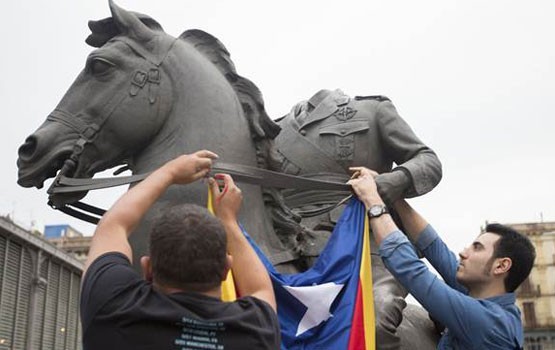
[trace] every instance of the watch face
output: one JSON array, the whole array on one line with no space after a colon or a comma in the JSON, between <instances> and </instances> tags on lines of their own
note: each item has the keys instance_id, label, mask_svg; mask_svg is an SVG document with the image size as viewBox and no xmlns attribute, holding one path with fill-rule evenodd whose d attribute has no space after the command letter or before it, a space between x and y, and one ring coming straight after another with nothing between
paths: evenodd
<instances>
[{"instance_id":1,"label":"watch face","mask_svg":"<svg viewBox=\"0 0 555 350\"><path fill-rule=\"evenodd\" d=\"M388 212L387 211L386 207L382 205L375 205L371 207L370 207L368 211L370 217L378 217L384 213Z\"/></svg>"},{"instance_id":2,"label":"watch face","mask_svg":"<svg viewBox=\"0 0 555 350\"><path fill-rule=\"evenodd\" d=\"M380 206L372 206L369 210L369 211L372 216L376 216L381 214L382 210L382 207Z\"/></svg>"}]
</instances>

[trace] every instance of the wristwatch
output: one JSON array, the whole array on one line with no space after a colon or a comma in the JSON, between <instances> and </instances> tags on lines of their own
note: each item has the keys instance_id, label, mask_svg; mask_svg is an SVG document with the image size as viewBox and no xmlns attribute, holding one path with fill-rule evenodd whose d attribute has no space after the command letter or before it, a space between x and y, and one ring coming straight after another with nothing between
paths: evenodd
<instances>
[{"instance_id":1,"label":"wristwatch","mask_svg":"<svg viewBox=\"0 0 555 350\"><path fill-rule=\"evenodd\" d=\"M372 205L368 210L368 215L370 219L379 217L384 214L389 213L388 208L384 205Z\"/></svg>"}]
</instances>

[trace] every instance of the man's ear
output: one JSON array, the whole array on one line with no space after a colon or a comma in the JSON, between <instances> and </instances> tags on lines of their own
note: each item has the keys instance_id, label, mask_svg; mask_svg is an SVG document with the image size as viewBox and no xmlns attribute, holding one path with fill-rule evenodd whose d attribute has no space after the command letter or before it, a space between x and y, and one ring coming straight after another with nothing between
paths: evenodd
<instances>
[{"instance_id":1,"label":"man's ear","mask_svg":"<svg viewBox=\"0 0 555 350\"><path fill-rule=\"evenodd\" d=\"M140 260L141 269L143 273L143 277L146 281L151 282L152 282L153 278L152 277L152 267L151 260L149 256L142 256Z\"/></svg>"},{"instance_id":2,"label":"man's ear","mask_svg":"<svg viewBox=\"0 0 555 350\"><path fill-rule=\"evenodd\" d=\"M512 266L512 260L507 257L503 257L505 258L500 258L496 259L493 274L498 275L503 274L508 272Z\"/></svg>"},{"instance_id":3,"label":"man's ear","mask_svg":"<svg viewBox=\"0 0 555 350\"><path fill-rule=\"evenodd\" d=\"M226 279L230 269L231 269L233 258L230 254L226 254L226 263L224 272L222 276L222 281L224 281Z\"/></svg>"}]
</instances>

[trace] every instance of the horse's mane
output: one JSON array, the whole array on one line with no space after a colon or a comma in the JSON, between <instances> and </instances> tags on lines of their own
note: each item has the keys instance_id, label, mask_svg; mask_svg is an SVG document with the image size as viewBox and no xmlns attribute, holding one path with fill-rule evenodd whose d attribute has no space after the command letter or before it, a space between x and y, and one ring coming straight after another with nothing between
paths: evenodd
<instances>
[{"instance_id":1,"label":"horse's mane","mask_svg":"<svg viewBox=\"0 0 555 350\"><path fill-rule=\"evenodd\" d=\"M185 31L179 38L191 44L202 54L216 66L229 82L236 92L249 122L255 138L268 138L273 139L279 132L281 128L270 119L265 110L262 94L258 88L252 81L237 74L235 67L228 51L222 43L215 37L201 30L194 29Z\"/></svg>"},{"instance_id":2,"label":"horse's mane","mask_svg":"<svg viewBox=\"0 0 555 350\"><path fill-rule=\"evenodd\" d=\"M272 121L265 110L262 94L258 88L252 81L237 74L235 67L225 46L215 37L201 30L187 30L179 38L191 44L218 68L232 86L236 92L248 121L253 135L257 152L257 162L259 167L275 170L279 170L283 161L282 157L274 146L273 140L281 130L280 126ZM267 209L277 234L287 247L295 246L299 237L303 237L308 234L307 229L299 223L301 218L288 208L280 190L273 188L263 188L264 200Z\"/></svg>"}]
</instances>

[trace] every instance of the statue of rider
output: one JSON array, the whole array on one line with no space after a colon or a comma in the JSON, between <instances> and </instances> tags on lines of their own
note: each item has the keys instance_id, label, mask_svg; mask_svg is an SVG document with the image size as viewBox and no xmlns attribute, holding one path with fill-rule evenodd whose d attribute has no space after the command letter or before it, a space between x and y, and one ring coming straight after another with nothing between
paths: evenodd
<instances>
[{"instance_id":1,"label":"statue of rider","mask_svg":"<svg viewBox=\"0 0 555 350\"><path fill-rule=\"evenodd\" d=\"M408 124L402 119L389 99L383 96L357 96L352 98L341 91L321 90L308 100L296 104L289 114L277 120L283 131L274 139L280 161L280 172L331 181L345 182L350 178L349 166L364 166L378 172L377 183L380 194L389 205L397 199L423 195L433 189L440 181L442 174L441 164L436 154L419 139ZM280 195L285 203L281 207L290 213L302 228L293 234L284 232L292 226L281 210L281 214L274 212L274 224L278 230L281 226L281 239L302 260L305 269L310 266L323 248L343 208L334 206L350 193L318 190L283 190ZM400 349L400 340L395 331L401 322L407 292L386 269L378 254L376 245L372 236L371 245L376 322L376 343L379 349Z\"/></svg>"}]
</instances>

